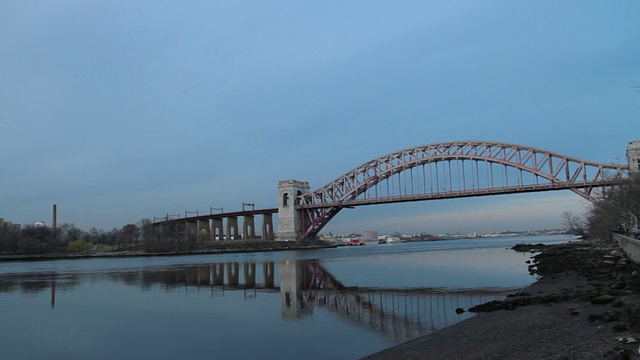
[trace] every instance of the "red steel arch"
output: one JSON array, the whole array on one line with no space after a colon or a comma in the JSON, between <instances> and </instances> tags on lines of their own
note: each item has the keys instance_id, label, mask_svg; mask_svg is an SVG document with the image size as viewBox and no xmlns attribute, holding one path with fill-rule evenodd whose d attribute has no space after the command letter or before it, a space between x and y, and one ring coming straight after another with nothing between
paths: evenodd
<instances>
[{"instance_id":1,"label":"red steel arch","mask_svg":"<svg viewBox=\"0 0 640 360\"><path fill-rule=\"evenodd\" d=\"M590 201L596 201L591 194L594 188L612 185L621 178L628 177L629 166L591 162L535 148L505 143L481 141L458 141L423 145L402 150L369 161L349 171L316 190L298 197L296 206L302 213L303 230L299 238L314 237L342 208L375 204L514 193L569 189Z\"/></svg>"}]
</instances>

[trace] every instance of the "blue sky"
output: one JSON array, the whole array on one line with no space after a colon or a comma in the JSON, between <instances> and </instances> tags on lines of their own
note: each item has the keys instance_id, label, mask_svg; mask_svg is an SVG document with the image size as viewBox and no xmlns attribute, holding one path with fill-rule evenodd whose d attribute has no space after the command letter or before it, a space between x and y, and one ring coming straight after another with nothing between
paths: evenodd
<instances>
[{"instance_id":1,"label":"blue sky","mask_svg":"<svg viewBox=\"0 0 640 360\"><path fill-rule=\"evenodd\" d=\"M3 1L0 5L0 217L23 225L40 219L50 223L52 203L59 204L59 222L71 222L83 228L111 229L143 218L194 211L207 212L210 206L239 211L243 202L255 202L258 209L277 206L277 181L284 179L306 180L315 189L366 161L403 148L450 140L494 140L541 148L584 159L605 162L625 161L626 141L640 139L640 94L634 84L640 83L640 1L453 1L449 2L327 1L313 3L288 1ZM338 232L373 230L388 232L496 231L559 226L562 211L582 212L587 204L571 191L364 207L342 211L324 230Z\"/></svg>"}]
</instances>

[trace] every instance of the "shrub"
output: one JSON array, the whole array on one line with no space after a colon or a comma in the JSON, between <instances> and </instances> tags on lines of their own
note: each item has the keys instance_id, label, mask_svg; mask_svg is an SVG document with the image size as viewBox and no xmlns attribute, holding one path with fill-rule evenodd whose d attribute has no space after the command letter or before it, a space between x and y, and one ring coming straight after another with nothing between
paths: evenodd
<instances>
[{"instance_id":1,"label":"shrub","mask_svg":"<svg viewBox=\"0 0 640 360\"><path fill-rule=\"evenodd\" d=\"M67 252L80 252L89 250L93 248L93 244L80 239L72 241L71 240L67 246Z\"/></svg>"}]
</instances>

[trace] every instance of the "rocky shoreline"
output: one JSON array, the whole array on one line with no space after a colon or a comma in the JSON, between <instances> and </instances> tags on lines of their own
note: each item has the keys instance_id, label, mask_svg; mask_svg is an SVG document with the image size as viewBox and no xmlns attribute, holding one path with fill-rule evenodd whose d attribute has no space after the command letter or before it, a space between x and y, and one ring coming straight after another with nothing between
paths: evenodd
<instances>
[{"instance_id":1,"label":"rocky shoreline","mask_svg":"<svg viewBox=\"0 0 640 360\"><path fill-rule=\"evenodd\" d=\"M539 278L534 284L511 295L501 301L494 301L465 310L479 313L474 317L452 326L372 355L365 359L640 359L638 352L640 344L640 266L627 259L621 249L612 241L587 240L556 245L518 245L513 250L536 253L528 270Z\"/></svg>"}]
</instances>

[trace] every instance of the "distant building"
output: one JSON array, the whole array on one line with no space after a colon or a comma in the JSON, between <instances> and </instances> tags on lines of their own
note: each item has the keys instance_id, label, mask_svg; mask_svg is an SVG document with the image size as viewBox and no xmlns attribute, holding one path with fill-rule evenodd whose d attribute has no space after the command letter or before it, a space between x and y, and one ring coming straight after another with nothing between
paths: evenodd
<instances>
[{"instance_id":1,"label":"distant building","mask_svg":"<svg viewBox=\"0 0 640 360\"><path fill-rule=\"evenodd\" d=\"M8 221L6 221L2 218L0 218L0 231L5 232L9 232L13 231L14 232L18 232L21 230L22 226L19 224L14 224Z\"/></svg>"},{"instance_id":2,"label":"distant building","mask_svg":"<svg viewBox=\"0 0 640 360\"><path fill-rule=\"evenodd\" d=\"M365 241L378 241L378 233L375 231L364 231L362 234L362 240Z\"/></svg>"}]
</instances>

